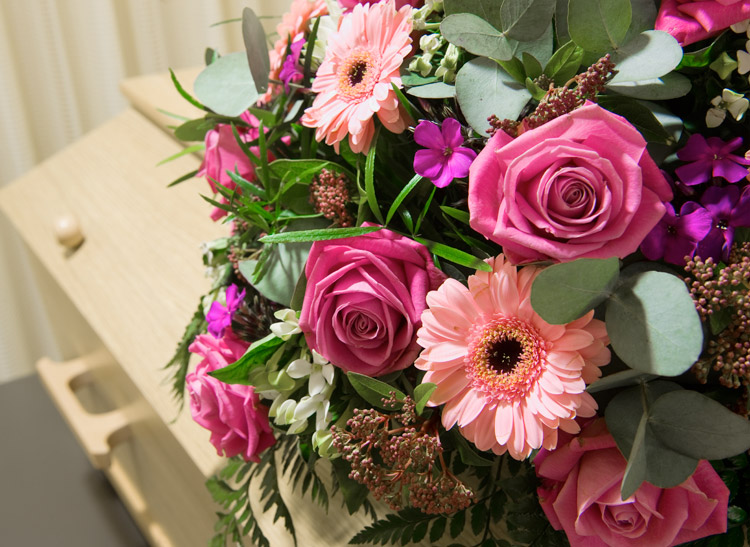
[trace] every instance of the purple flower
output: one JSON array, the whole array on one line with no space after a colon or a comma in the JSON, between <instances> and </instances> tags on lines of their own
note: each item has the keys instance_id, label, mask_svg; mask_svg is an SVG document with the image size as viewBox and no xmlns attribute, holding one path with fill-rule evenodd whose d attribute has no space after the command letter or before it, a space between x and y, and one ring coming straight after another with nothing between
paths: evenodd
<instances>
[{"instance_id":1,"label":"purple flower","mask_svg":"<svg viewBox=\"0 0 750 547\"><path fill-rule=\"evenodd\" d=\"M422 120L414 130L414 139L418 144L428 149L416 151L413 167L416 173L431 180L435 186L442 188L446 186L455 178L462 178L468 175L470 165L477 155L474 150L461 146L465 140L461 134L461 125L456 119L448 118L443 121L442 127L430 121Z\"/></svg>"},{"instance_id":2,"label":"purple flower","mask_svg":"<svg viewBox=\"0 0 750 547\"><path fill-rule=\"evenodd\" d=\"M701 196L701 203L710 213L712 217L712 227L703 240L699 243L696 253L704 259L710 257L716 260L728 260L729 255L733 241L735 228L750 226L750 187L746 187L741 195L739 188L735 186L721 187L711 186Z\"/></svg>"},{"instance_id":3,"label":"purple flower","mask_svg":"<svg viewBox=\"0 0 750 547\"><path fill-rule=\"evenodd\" d=\"M684 264L684 256L693 256L699 242L708 234L713 222L710 212L694 202L687 202L682 206L679 216L675 214L674 207L669 203L665 203L666 211L662 219L646 237L641 244L640 248L646 258L650 260L657 260L663 257L666 262L677 264Z\"/></svg>"},{"instance_id":4,"label":"purple flower","mask_svg":"<svg viewBox=\"0 0 750 547\"><path fill-rule=\"evenodd\" d=\"M300 38L289 46L290 52L285 59L280 72L279 78L284 84L285 91L288 95L290 88L289 84L292 82L297 82L301 81L304 75L301 65L299 63L300 54L305 42L304 38Z\"/></svg>"},{"instance_id":5,"label":"purple flower","mask_svg":"<svg viewBox=\"0 0 750 547\"><path fill-rule=\"evenodd\" d=\"M206 315L206 319L208 323L208 332L213 336L218 339L222 337L225 329L231 326L232 317L242 303L246 293L245 289L238 293L238 287L232 283L226 290L226 306L217 301L213 302L209 311Z\"/></svg>"},{"instance_id":6,"label":"purple flower","mask_svg":"<svg viewBox=\"0 0 750 547\"><path fill-rule=\"evenodd\" d=\"M675 169L677 175L685 185L692 186L706 182L713 177L721 177L734 184L748 175L748 169L744 166L750 165L749 159L729 153L742 145L742 138L738 137L727 142L717 137L712 137L705 139L701 134L694 134L688 140L686 146L676 153L680 160L691 162Z\"/></svg>"}]
</instances>

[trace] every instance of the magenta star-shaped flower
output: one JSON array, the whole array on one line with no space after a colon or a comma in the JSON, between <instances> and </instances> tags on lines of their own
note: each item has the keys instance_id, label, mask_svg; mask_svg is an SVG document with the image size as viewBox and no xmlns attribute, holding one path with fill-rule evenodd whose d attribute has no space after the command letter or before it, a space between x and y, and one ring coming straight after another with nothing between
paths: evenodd
<instances>
[{"instance_id":1,"label":"magenta star-shaped flower","mask_svg":"<svg viewBox=\"0 0 750 547\"><path fill-rule=\"evenodd\" d=\"M688 140L686 146L677 152L677 157L681 160L691 162L674 169L683 184L691 186L706 182L713 177L722 177L731 183L735 183L748 175L747 165L750 165L750 160L730 153L742 145L743 140L740 136L727 142L717 137L704 138L701 134L694 134Z\"/></svg>"},{"instance_id":2,"label":"magenta star-shaped flower","mask_svg":"<svg viewBox=\"0 0 750 547\"><path fill-rule=\"evenodd\" d=\"M297 83L303 79L303 69L299 62L301 51L306 42L303 37L293 42L289 47L290 53L285 59L278 78L283 82L286 94L290 93L290 83Z\"/></svg>"},{"instance_id":3,"label":"magenta star-shaped flower","mask_svg":"<svg viewBox=\"0 0 750 547\"><path fill-rule=\"evenodd\" d=\"M414 139L420 145L427 149L416 151L413 167L416 173L431 180L434 185L440 188L447 186L453 179L466 177L469 172L469 167L477 155L475 151L469 148L460 146L465 142L461 132L461 125L456 119L448 118L443 121L442 127L430 121L422 120L414 130Z\"/></svg>"},{"instance_id":4,"label":"magenta star-shaped flower","mask_svg":"<svg viewBox=\"0 0 750 547\"><path fill-rule=\"evenodd\" d=\"M734 232L736 228L750 226L750 187L746 187L742 193L737 186L717 187L712 185L702 194L701 203L710 213L712 217L712 225L711 229L704 239L699 243L696 253L703 259L710 257L717 261L722 260L727 262L734 239Z\"/></svg>"},{"instance_id":5,"label":"magenta star-shaped flower","mask_svg":"<svg viewBox=\"0 0 750 547\"><path fill-rule=\"evenodd\" d=\"M206 315L206 319L208 324L208 332L217 339L222 337L226 328L230 327L233 315L241 305L244 299L246 293L245 289L238 293L238 287L234 284L230 284L226 290L226 306L217 301L213 302L209 311Z\"/></svg>"},{"instance_id":6,"label":"magenta star-shaped flower","mask_svg":"<svg viewBox=\"0 0 750 547\"><path fill-rule=\"evenodd\" d=\"M711 213L696 202L688 202L682 205L679 216L677 215L671 203L665 203L666 211L662 219L645 238L641 244L640 248L646 258L650 260L656 260L663 258L666 262L674 264L685 264L684 257L694 255L698 243L707 235L711 228L713 221Z\"/></svg>"}]
</instances>

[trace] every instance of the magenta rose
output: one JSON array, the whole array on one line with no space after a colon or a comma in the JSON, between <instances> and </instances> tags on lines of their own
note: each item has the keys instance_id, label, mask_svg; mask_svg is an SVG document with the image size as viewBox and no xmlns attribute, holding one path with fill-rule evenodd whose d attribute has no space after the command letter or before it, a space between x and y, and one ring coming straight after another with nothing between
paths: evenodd
<instances>
[{"instance_id":1,"label":"magenta rose","mask_svg":"<svg viewBox=\"0 0 750 547\"><path fill-rule=\"evenodd\" d=\"M387 229L356 237L313 243L306 266L307 285L299 323L309 346L342 370L377 376L403 369L413 363L420 350L416 342L416 333L421 324L421 315L426 306L426 296L429 291L437 288L445 278L444 274L434 266L431 255L423 245Z\"/></svg>"},{"instance_id":2,"label":"magenta rose","mask_svg":"<svg viewBox=\"0 0 750 547\"><path fill-rule=\"evenodd\" d=\"M662 0L655 24L655 30L665 31L675 37L682 46L688 45L705 39L715 35L734 24L750 19L750 3L746 0Z\"/></svg>"},{"instance_id":3,"label":"magenta rose","mask_svg":"<svg viewBox=\"0 0 750 547\"><path fill-rule=\"evenodd\" d=\"M205 136L205 146L204 159L196 176L206 178L213 192L217 192L216 183L230 189L236 189L236 184L227 173L227 171L236 172L245 179L252 182L256 180L255 166L243 151L233 133L231 125L227 124L218 124L215 128L208 131ZM237 126L238 133L243 142L250 142L257 139L259 135L259 120L247 111L239 117L244 121L248 123L251 127ZM215 208L211 215L215 221L227 214L223 209ZM249 148L254 154L259 155L259 148L257 146ZM227 203L226 199L222 197L222 203ZM274 158L269 154L269 162Z\"/></svg>"},{"instance_id":4,"label":"magenta rose","mask_svg":"<svg viewBox=\"0 0 750 547\"><path fill-rule=\"evenodd\" d=\"M726 531L727 523L728 489L709 463L702 459L691 477L677 487L662 489L644 482L634 495L623 501L620 495L621 483L627 463L607 429L604 419L592 420L577 437L561 431L557 449L553 451L543 450L533 459L537 474L543 484L537 490L542 508L555 529L564 530L572 547L668 547Z\"/></svg>"},{"instance_id":5,"label":"magenta rose","mask_svg":"<svg viewBox=\"0 0 750 547\"><path fill-rule=\"evenodd\" d=\"M538 128L526 131L514 139L502 131L497 131L471 165L469 176L469 199L470 225L478 232L502 246L507 257L516 264L540 260L563 262L581 258L623 257L637 250L639 244L664 215L666 202L673 198L670 186L646 150L646 142L638 131L625 119L591 102Z\"/></svg>"},{"instance_id":6,"label":"magenta rose","mask_svg":"<svg viewBox=\"0 0 750 547\"><path fill-rule=\"evenodd\" d=\"M268 408L260 403L259 398L252 386L224 383L208 375L208 372L225 367L234 362L243 355L248 345L235 337L231 330L227 330L223 338L217 339L210 335L199 335L190 346L190 352L200 355L204 358L195 371L187 375L186 383L190 399L191 414L195 422L211 432L210 441L220 456L230 457L241 455L245 461L259 462L259 454L276 442L268 418Z\"/></svg>"}]
</instances>

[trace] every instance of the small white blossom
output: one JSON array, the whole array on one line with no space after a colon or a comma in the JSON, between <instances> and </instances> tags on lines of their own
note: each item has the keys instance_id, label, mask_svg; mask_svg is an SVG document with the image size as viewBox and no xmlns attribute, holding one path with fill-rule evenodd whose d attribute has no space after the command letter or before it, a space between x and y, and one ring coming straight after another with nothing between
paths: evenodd
<instances>
[{"instance_id":1,"label":"small white blossom","mask_svg":"<svg viewBox=\"0 0 750 547\"><path fill-rule=\"evenodd\" d=\"M734 32L739 34L743 33L747 33L750 38L750 19L747 20L743 21L730 25L730 29Z\"/></svg>"},{"instance_id":2,"label":"small white blossom","mask_svg":"<svg viewBox=\"0 0 750 547\"><path fill-rule=\"evenodd\" d=\"M302 358L297 359L291 362L287 368L287 373L291 378L300 379L309 376L308 385L308 391L310 396L314 396L322 392L328 386L333 384L335 372L335 368L327 360L314 350L312 350L312 362Z\"/></svg>"},{"instance_id":3,"label":"small white blossom","mask_svg":"<svg viewBox=\"0 0 750 547\"><path fill-rule=\"evenodd\" d=\"M741 120L750 105L750 102L741 94L725 88L720 96L717 96L711 100L712 108L709 109L706 115L706 123L707 127L712 128L718 127L725 120L727 111L733 116L735 120Z\"/></svg>"},{"instance_id":4,"label":"small white blossom","mask_svg":"<svg viewBox=\"0 0 750 547\"><path fill-rule=\"evenodd\" d=\"M290 309L283 309L274 313L274 316L282 322L272 324L270 327L272 333L283 340L288 340L293 335L301 333L301 330L299 326L299 320L295 311Z\"/></svg>"},{"instance_id":5,"label":"small white blossom","mask_svg":"<svg viewBox=\"0 0 750 547\"><path fill-rule=\"evenodd\" d=\"M424 34L420 39L420 47L422 51L429 54L433 54L438 51L441 46L444 42L443 38L438 34Z\"/></svg>"}]
</instances>

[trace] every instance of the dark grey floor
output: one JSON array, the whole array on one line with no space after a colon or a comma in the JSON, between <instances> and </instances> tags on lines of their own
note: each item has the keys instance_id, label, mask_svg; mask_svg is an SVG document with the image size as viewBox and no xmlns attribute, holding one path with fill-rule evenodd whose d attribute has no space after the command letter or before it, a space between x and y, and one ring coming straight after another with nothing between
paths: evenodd
<instances>
[{"instance_id":1,"label":"dark grey floor","mask_svg":"<svg viewBox=\"0 0 750 547\"><path fill-rule=\"evenodd\" d=\"M0 386L0 545L30 547L95 547L146 546L146 542L117 496L104 474L93 468L49 398L36 375L32 375Z\"/></svg>"}]
</instances>

